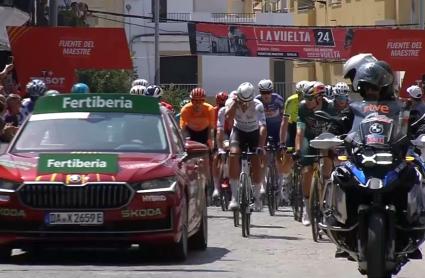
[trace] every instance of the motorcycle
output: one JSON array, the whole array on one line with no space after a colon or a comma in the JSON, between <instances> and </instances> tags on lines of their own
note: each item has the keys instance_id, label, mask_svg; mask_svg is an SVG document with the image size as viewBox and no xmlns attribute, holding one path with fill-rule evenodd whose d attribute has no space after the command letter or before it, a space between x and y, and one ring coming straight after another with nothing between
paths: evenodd
<instances>
[{"instance_id":1,"label":"motorcycle","mask_svg":"<svg viewBox=\"0 0 425 278\"><path fill-rule=\"evenodd\" d=\"M421 169L415 161L419 157L406 156L413 147L425 148L425 134L411 141L407 137L407 128L403 124L402 117L398 114L387 114L372 113L363 115L354 120L355 124L348 134L339 136L329 133L324 133L309 142L311 146L318 149L330 149L343 145L347 154L345 161L333 170L330 181L325 187L321 197L321 209L322 215L318 225L338 247L348 253L350 257L357 261L359 272L370 277L389 277L398 273L403 265L408 262L409 256L415 252L425 239L425 188L422 178ZM322 111L317 111L314 115L330 122L337 122L341 120Z\"/></svg>"}]
</instances>

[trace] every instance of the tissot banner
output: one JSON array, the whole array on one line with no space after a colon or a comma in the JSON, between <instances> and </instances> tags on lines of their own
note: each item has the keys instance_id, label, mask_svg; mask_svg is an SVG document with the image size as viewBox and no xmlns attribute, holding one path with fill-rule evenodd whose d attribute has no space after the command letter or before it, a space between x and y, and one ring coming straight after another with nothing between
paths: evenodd
<instances>
[{"instance_id":1,"label":"tissot banner","mask_svg":"<svg viewBox=\"0 0 425 278\"><path fill-rule=\"evenodd\" d=\"M7 29L12 52L14 56L14 60L19 82L23 88L28 81L36 78L44 80L49 89L54 89L63 92L69 92L76 79L76 70L83 69L132 69L132 63L124 30L120 28L80 28L58 27L26 27L8 27Z\"/></svg>"},{"instance_id":2,"label":"tissot banner","mask_svg":"<svg viewBox=\"0 0 425 278\"><path fill-rule=\"evenodd\" d=\"M191 50L192 54L201 54L243 56L272 57L290 59L325 60L344 60L349 58L351 45L353 36L353 30L348 28L302 28L279 26L263 26L241 25L213 24L205 23L189 23L189 31Z\"/></svg>"}]
</instances>

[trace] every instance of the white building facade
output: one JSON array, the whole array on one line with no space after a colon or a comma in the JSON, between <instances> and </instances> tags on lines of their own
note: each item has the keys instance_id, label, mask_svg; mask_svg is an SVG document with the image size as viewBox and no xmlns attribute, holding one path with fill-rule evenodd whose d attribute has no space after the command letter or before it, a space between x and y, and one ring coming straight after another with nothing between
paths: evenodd
<instances>
[{"instance_id":1,"label":"white building facade","mask_svg":"<svg viewBox=\"0 0 425 278\"><path fill-rule=\"evenodd\" d=\"M187 84L188 89L195 86L200 86L206 89L208 95L213 96L217 92L222 90L233 91L240 83L248 81L255 84L263 78L269 78L282 85L287 81L292 81L292 62L267 58L220 56L191 56L190 51L187 23L168 20L162 20L159 27L160 31L161 77L161 84ZM238 0L124 0L124 14L152 17L152 1L159 1L161 6L160 18L209 22L257 24L268 25L293 25L293 19L291 14L283 11L271 13L253 12L253 8L248 14L244 1ZM153 83L155 78L154 23L152 19L131 18L127 17L125 27L134 64L139 77L145 78ZM291 82L289 82L286 91L292 90ZM280 88L281 93L285 93L284 88Z\"/></svg>"}]
</instances>

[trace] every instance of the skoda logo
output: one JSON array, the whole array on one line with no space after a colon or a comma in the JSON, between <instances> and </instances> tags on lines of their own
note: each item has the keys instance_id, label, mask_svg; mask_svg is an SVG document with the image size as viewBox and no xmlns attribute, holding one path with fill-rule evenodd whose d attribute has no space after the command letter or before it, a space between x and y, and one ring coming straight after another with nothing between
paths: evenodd
<instances>
[{"instance_id":1,"label":"skoda logo","mask_svg":"<svg viewBox=\"0 0 425 278\"><path fill-rule=\"evenodd\" d=\"M82 179L80 175L70 175L69 179L69 183L74 184L76 184L81 183Z\"/></svg>"},{"instance_id":2,"label":"skoda logo","mask_svg":"<svg viewBox=\"0 0 425 278\"><path fill-rule=\"evenodd\" d=\"M384 128L382 124L378 123L374 123L370 126L369 131L370 133L375 134L382 134L384 130Z\"/></svg>"}]
</instances>

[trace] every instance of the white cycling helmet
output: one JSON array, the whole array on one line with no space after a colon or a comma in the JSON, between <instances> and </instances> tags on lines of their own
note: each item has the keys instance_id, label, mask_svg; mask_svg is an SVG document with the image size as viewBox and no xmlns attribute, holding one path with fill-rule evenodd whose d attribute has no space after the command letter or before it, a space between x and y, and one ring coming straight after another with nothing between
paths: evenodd
<instances>
[{"instance_id":1,"label":"white cycling helmet","mask_svg":"<svg viewBox=\"0 0 425 278\"><path fill-rule=\"evenodd\" d=\"M422 91L420 87L416 85L413 85L409 87L408 86L407 91L408 93L411 98L417 99L421 99L423 94Z\"/></svg>"},{"instance_id":2,"label":"white cycling helmet","mask_svg":"<svg viewBox=\"0 0 425 278\"><path fill-rule=\"evenodd\" d=\"M161 87L156 85L151 85L146 88L145 96L150 96L155 98L159 98L163 95L163 91Z\"/></svg>"},{"instance_id":3,"label":"white cycling helmet","mask_svg":"<svg viewBox=\"0 0 425 278\"><path fill-rule=\"evenodd\" d=\"M356 72L361 65L368 62L374 62L378 60L370 53L361 53L354 56L353 56L346 61L343 66L343 77L346 78L350 78L351 82L354 79Z\"/></svg>"},{"instance_id":4,"label":"white cycling helmet","mask_svg":"<svg viewBox=\"0 0 425 278\"><path fill-rule=\"evenodd\" d=\"M253 85L249 82L244 82L246 83L243 83L238 87L237 92L238 99L243 102L249 102L253 100L255 96L255 89Z\"/></svg>"},{"instance_id":5,"label":"white cycling helmet","mask_svg":"<svg viewBox=\"0 0 425 278\"><path fill-rule=\"evenodd\" d=\"M260 92L263 91L272 91L273 89L273 82L271 80L267 79L262 79L264 80L259 81L258 86Z\"/></svg>"},{"instance_id":6,"label":"white cycling helmet","mask_svg":"<svg viewBox=\"0 0 425 278\"><path fill-rule=\"evenodd\" d=\"M343 82L338 82L334 87L334 95L337 96L346 96L348 97L350 90L350 89L347 83Z\"/></svg>"},{"instance_id":7,"label":"white cycling helmet","mask_svg":"<svg viewBox=\"0 0 425 278\"><path fill-rule=\"evenodd\" d=\"M302 80L302 81L297 82L295 86L295 90L298 92L302 93L305 85L309 83L310 82L306 80Z\"/></svg>"},{"instance_id":8,"label":"white cycling helmet","mask_svg":"<svg viewBox=\"0 0 425 278\"><path fill-rule=\"evenodd\" d=\"M330 85L326 85L325 88L326 89L324 95L326 98L330 100L334 99L334 94L333 87Z\"/></svg>"},{"instance_id":9,"label":"white cycling helmet","mask_svg":"<svg viewBox=\"0 0 425 278\"><path fill-rule=\"evenodd\" d=\"M137 86L135 85L139 85L147 87L149 84L149 82L147 80L143 79L137 79L132 82L132 87Z\"/></svg>"},{"instance_id":10,"label":"white cycling helmet","mask_svg":"<svg viewBox=\"0 0 425 278\"><path fill-rule=\"evenodd\" d=\"M137 85L133 86L130 90L130 95L144 95L146 94L147 88L144 86L140 85Z\"/></svg>"}]
</instances>

